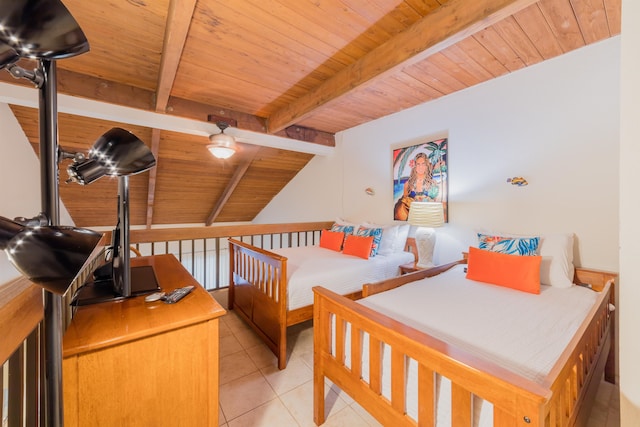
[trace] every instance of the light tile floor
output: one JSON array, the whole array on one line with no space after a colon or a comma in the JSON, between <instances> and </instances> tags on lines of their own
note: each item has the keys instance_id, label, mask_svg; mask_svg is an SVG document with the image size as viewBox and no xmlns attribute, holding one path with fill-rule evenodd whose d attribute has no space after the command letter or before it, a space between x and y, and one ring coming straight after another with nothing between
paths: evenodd
<instances>
[{"instance_id":1,"label":"light tile floor","mask_svg":"<svg viewBox=\"0 0 640 427\"><path fill-rule=\"evenodd\" d=\"M315 426L313 419L313 330L311 321L288 328L288 364L286 370L278 371L275 356L232 310L220 319L220 425L227 427L260 427ZM378 422L357 403L334 385L328 383L326 390L326 427L344 426L357 427L381 426ZM602 382L587 427L620 427L619 404L619 390L617 386ZM226 290L212 292L213 296L226 308Z\"/></svg>"}]
</instances>

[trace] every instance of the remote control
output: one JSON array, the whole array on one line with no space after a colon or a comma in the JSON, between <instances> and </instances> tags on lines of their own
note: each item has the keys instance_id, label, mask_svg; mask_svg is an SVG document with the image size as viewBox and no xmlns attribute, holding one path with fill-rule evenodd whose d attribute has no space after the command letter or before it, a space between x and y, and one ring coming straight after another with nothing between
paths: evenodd
<instances>
[{"instance_id":1,"label":"remote control","mask_svg":"<svg viewBox=\"0 0 640 427\"><path fill-rule=\"evenodd\" d=\"M166 295L162 298L165 303L170 304L176 303L184 297L194 289L194 286L187 286L180 288L178 288Z\"/></svg>"},{"instance_id":2,"label":"remote control","mask_svg":"<svg viewBox=\"0 0 640 427\"><path fill-rule=\"evenodd\" d=\"M157 301L161 299L165 296L165 292L157 292L146 296L145 299L146 302L153 302Z\"/></svg>"}]
</instances>

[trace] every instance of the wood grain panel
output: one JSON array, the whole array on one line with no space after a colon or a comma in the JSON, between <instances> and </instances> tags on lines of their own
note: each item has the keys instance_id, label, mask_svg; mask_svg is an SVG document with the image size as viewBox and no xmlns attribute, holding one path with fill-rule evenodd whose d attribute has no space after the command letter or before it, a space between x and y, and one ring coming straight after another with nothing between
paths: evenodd
<instances>
[{"instance_id":1,"label":"wood grain panel","mask_svg":"<svg viewBox=\"0 0 640 427\"><path fill-rule=\"evenodd\" d=\"M539 54L545 59L549 59L562 54L562 48L556 39L551 29L537 3L513 15L515 20L526 35Z\"/></svg>"},{"instance_id":2,"label":"wood grain panel","mask_svg":"<svg viewBox=\"0 0 640 427\"><path fill-rule=\"evenodd\" d=\"M508 73L509 71L493 54L478 41L477 35L472 37L469 37L456 44L453 48L457 47L485 69L494 77L497 77Z\"/></svg>"},{"instance_id":3,"label":"wood grain panel","mask_svg":"<svg viewBox=\"0 0 640 427\"><path fill-rule=\"evenodd\" d=\"M60 68L71 69L80 73L97 75L108 80L117 81L141 88L154 89L158 79L158 72L163 43L164 32L169 0L156 0L149 2L89 2L82 0L65 0L64 3L81 27L90 43L91 52L60 62Z\"/></svg>"},{"instance_id":4,"label":"wood grain panel","mask_svg":"<svg viewBox=\"0 0 640 427\"><path fill-rule=\"evenodd\" d=\"M475 82L474 84L491 79L493 76L489 70L483 66L481 62L476 61L470 52L468 52L461 47L462 42L461 42L442 51L441 54L444 56L459 69L471 75ZM466 38L465 40L475 40L472 38Z\"/></svg>"},{"instance_id":5,"label":"wood grain panel","mask_svg":"<svg viewBox=\"0 0 640 427\"><path fill-rule=\"evenodd\" d=\"M581 0L579 1L573 1L572 5L580 27L584 37L585 42L588 44L596 42L610 36L606 12L604 8L603 0Z\"/></svg>"},{"instance_id":6,"label":"wood grain panel","mask_svg":"<svg viewBox=\"0 0 640 427\"><path fill-rule=\"evenodd\" d=\"M515 71L525 67L525 63L509 45L508 45L495 28L490 27L474 35L474 38L509 71Z\"/></svg>"},{"instance_id":7,"label":"wood grain panel","mask_svg":"<svg viewBox=\"0 0 640 427\"><path fill-rule=\"evenodd\" d=\"M455 75L449 73L444 69L437 66L430 58L426 60L412 66L412 67L405 69L405 73L410 75L416 79L422 81L445 95L460 90L465 87L463 83L458 80Z\"/></svg>"},{"instance_id":8,"label":"wood grain panel","mask_svg":"<svg viewBox=\"0 0 640 427\"><path fill-rule=\"evenodd\" d=\"M610 34L612 36L620 34L621 30L621 0L604 0L605 9L609 28Z\"/></svg>"},{"instance_id":9,"label":"wood grain panel","mask_svg":"<svg viewBox=\"0 0 640 427\"><path fill-rule=\"evenodd\" d=\"M545 17L564 52L568 52L578 48L584 46L585 40L582 34L572 7L569 0L541 0L538 4L542 12Z\"/></svg>"},{"instance_id":10,"label":"wood grain panel","mask_svg":"<svg viewBox=\"0 0 640 427\"><path fill-rule=\"evenodd\" d=\"M482 79L477 78L475 74L471 72L473 65L468 65L468 58L462 59L456 62L442 52L440 52L430 57L429 61L441 70L446 70L446 73L457 81L461 83L466 87L472 86L481 82L489 78L490 77L485 74Z\"/></svg>"},{"instance_id":11,"label":"wood grain panel","mask_svg":"<svg viewBox=\"0 0 640 427\"><path fill-rule=\"evenodd\" d=\"M542 61L542 57L536 48L517 22L512 16L494 25L496 31L502 38L513 50L522 61L528 66L533 65Z\"/></svg>"}]
</instances>

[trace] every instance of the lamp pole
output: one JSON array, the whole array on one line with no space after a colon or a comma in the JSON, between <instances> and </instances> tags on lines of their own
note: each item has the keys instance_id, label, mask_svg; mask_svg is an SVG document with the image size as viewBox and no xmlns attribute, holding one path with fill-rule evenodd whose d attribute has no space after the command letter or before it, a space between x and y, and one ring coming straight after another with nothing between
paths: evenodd
<instances>
[{"instance_id":1,"label":"lamp pole","mask_svg":"<svg viewBox=\"0 0 640 427\"><path fill-rule=\"evenodd\" d=\"M118 176L118 196L119 201L118 210L118 221L120 225L118 232L121 234L119 240L121 247L120 249L121 267L122 274L113 279L117 281L121 281L121 283L116 283L116 288L124 297L131 297L131 277L130 254L130 238L129 231L130 227L129 206L129 175Z\"/></svg>"},{"instance_id":2,"label":"lamp pole","mask_svg":"<svg viewBox=\"0 0 640 427\"><path fill-rule=\"evenodd\" d=\"M44 79L39 88L39 132L41 187L41 205L42 211L51 226L60 226L59 209L58 174L58 148L56 62L42 59L39 62L39 70L43 73ZM40 385L44 395L41 401L44 406L41 413L45 418L44 426L63 427L62 366L62 336L63 332L62 317L62 297L44 289L44 332L41 340L43 359L41 363L44 373L44 385Z\"/></svg>"}]
</instances>

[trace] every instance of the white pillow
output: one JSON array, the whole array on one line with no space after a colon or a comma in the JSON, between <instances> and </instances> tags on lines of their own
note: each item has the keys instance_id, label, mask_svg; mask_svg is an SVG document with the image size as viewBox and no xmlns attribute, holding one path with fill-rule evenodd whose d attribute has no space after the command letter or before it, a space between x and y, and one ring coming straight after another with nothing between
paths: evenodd
<instances>
[{"instance_id":1,"label":"white pillow","mask_svg":"<svg viewBox=\"0 0 640 427\"><path fill-rule=\"evenodd\" d=\"M398 226L399 227L395 242L394 243L394 252L400 252L404 251L411 226L410 224L403 224Z\"/></svg>"},{"instance_id":2,"label":"white pillow","mask_svg":"<svg viewBox=\"0 0 640 427\"><path fill-rule=\"evenodd\" d=\"M398 252L402 252L404 249L410 226L408 225L391 224L387 225L383 225L366 222L360 225L369 228L382 228L382 236L378 251L378 255L387 255Z\"/></svg>"},{"instance_id":3,"label":"white pillow","mask_svg":"<svg viewBox=\"0 0 640 427\"><path fill-rule=\"evenodd\" d=\"M567 288L573 286L574 269L573 260L573 248L574 234L549 234L541 236L539 251L540 256L542 256L540 281L543 284L561 288Z\"/></svg>"},{"instance_id":4,"label":"white pillow","mask_svg":"<svg viewBox=\"0 0 640 427\"><path fill-rule=\"evenodd\" d=\"M382 228L382 237L379 245L378 252L379 255L388 255L393 253L393 247L397 234L398 230L398 226L394 225L380 225L366 222L362 224L363 227L374 228Z\"/></svg>"},{"instance_id":5,"label":"white pillow","mask_svg":"<svg viewBox=\"0 0 640 427\"><path fill-rule=\"evenodd\" d=\"M540 243L538 249L538 253L542 258L540 272L540 281L542 284L562 288L567 288L573 286L574 269L573 260L573 245L574 235L571 233L560 233L556 234L544 234L540 236ZM531 237L531 236L508 233L504 233L489 231L481 231L479 233L497 236L512 237ZM478 247L478 240L474 246Z\"/></svg>"}]
</instances>

